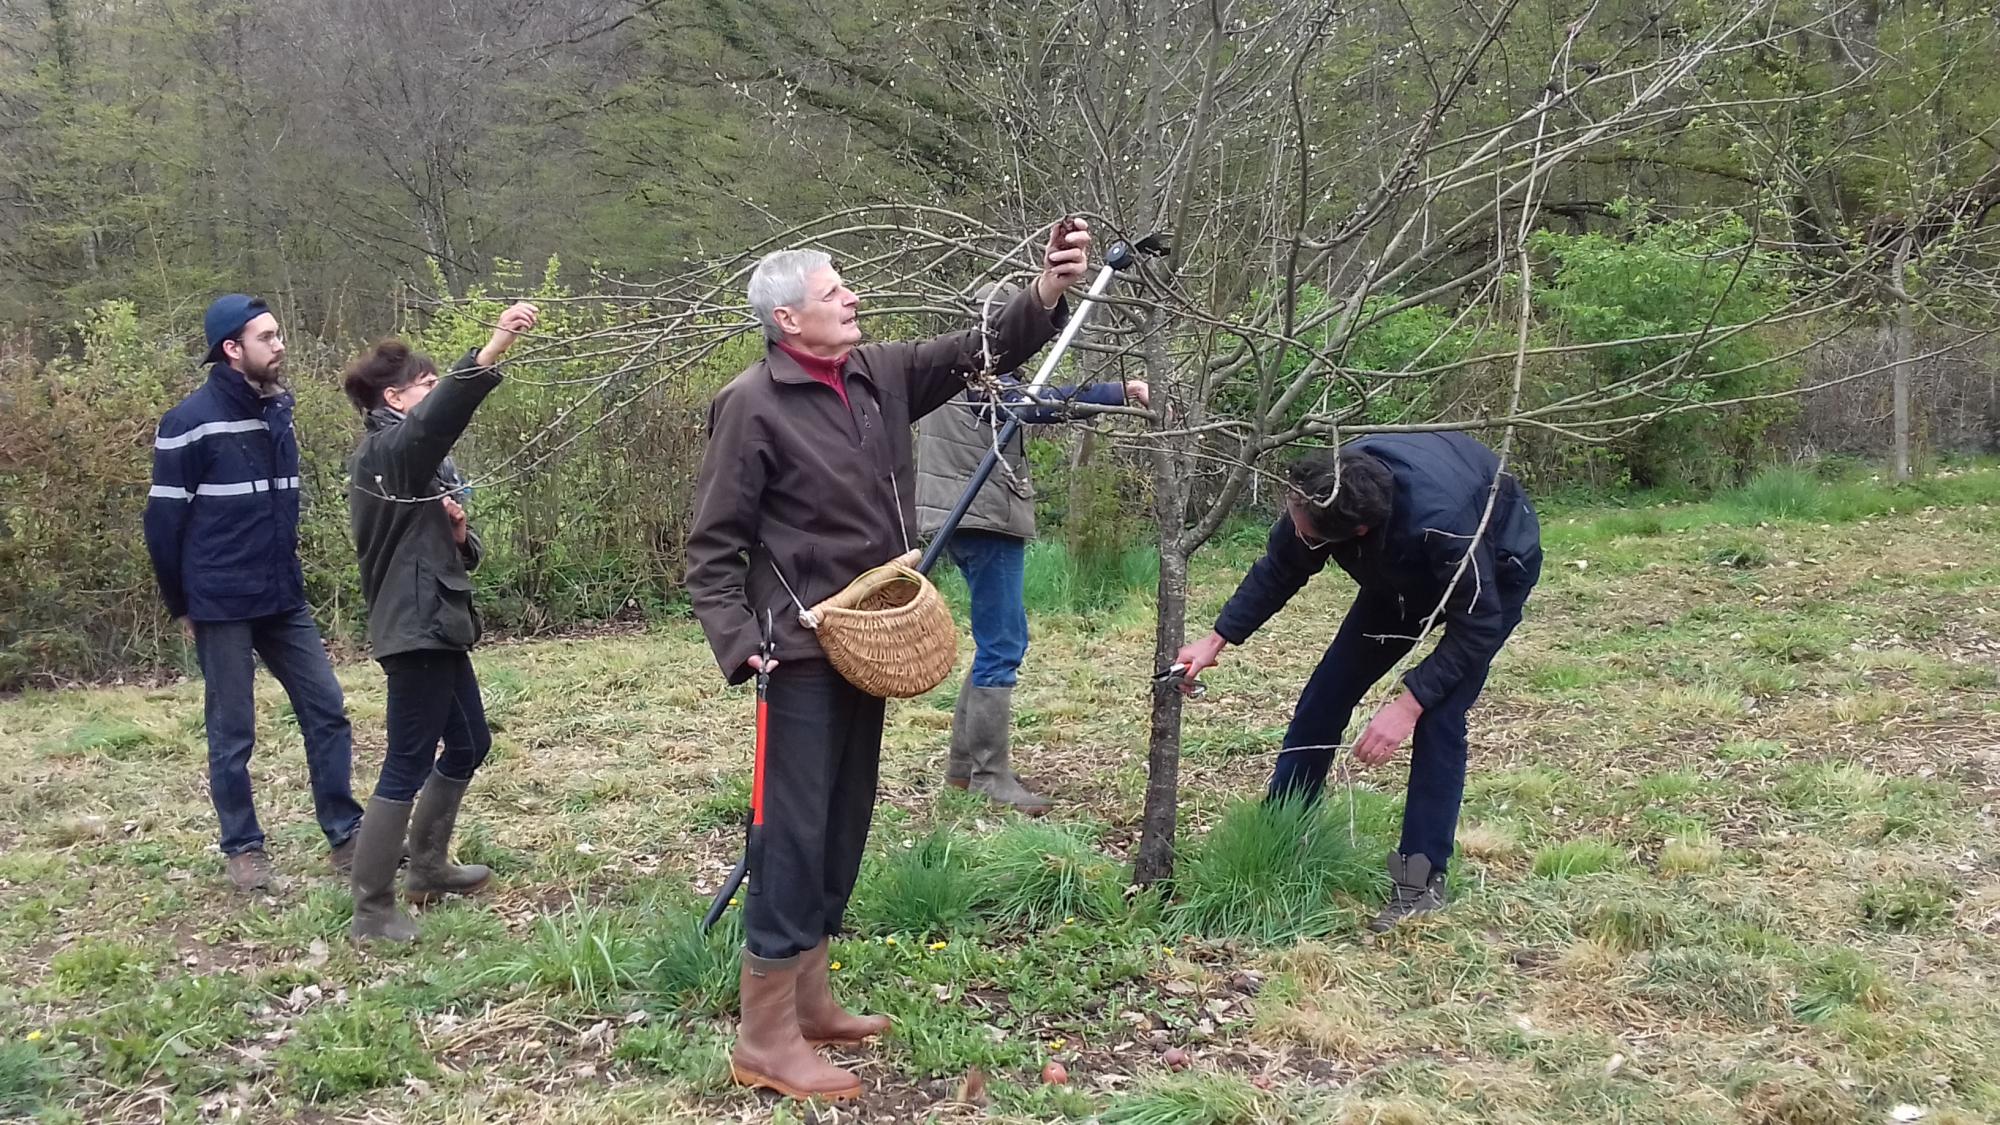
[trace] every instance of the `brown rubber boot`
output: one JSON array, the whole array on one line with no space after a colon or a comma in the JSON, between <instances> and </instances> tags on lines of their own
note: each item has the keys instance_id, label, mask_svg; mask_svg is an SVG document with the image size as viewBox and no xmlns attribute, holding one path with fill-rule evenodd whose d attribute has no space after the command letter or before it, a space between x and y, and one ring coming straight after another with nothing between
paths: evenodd
<instances>
[{"instance_id":1,"label":"brown rubber boot","mask_svg":"<svg viewBox=\"0 0 2000 1125\"><path fill-rule=\"evenodd\" d=\"M449 860L449 848L459 809L470 780L453 780L434 771L424 786L410 821L407 851L409 862L405 880L405 896L412 904L428 904L449 895L471 895L486 888L492 873L485 865L457 865Z\"/></svg>"},{"instance_id":2,"label":"brown rubber boot","mask_svg":"<svg viewBox=\"0 0 2000 1125\"><path fill-rule=\"evenodd\" d=\"M855 1044L888 1031L892 1023L886 1016L857 1016L845 1010L832 994L830 980L830 939L822 939L819 945L799 956L800 969L797 990L797 1012L801 1035L814 1046Z\"/></svg>"},{"instance_id":3,"label":"brown rubber boot","mask_svg":"<svg viewBox=\"0 0 2000 1125\"><path fill-rule=\"evenodd\" d=\"M730 1058L731 1079L739 1085L771 1089L788 1097L840 1100L857 1098L863 1090L859 1078L821 1059L800 1033L797 996L801 957L774 960L759 958L745 950L742 955L741 982L741 1015L738 1038Z\"/></svg>"}]
</instances>

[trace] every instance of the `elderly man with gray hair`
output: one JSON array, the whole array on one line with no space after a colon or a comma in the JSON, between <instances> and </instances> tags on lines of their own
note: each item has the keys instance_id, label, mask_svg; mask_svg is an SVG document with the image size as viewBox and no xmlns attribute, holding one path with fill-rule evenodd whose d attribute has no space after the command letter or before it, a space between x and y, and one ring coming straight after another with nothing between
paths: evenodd
<instances>
[{"instance_id":1,"label":"elderly man with gray hair","mask_svg":"<svg viewBox=\"0 0 2000 1125\"><path fill-rule=\"evenodd\" d=\"M763 824L749 857L739 1036L730 1060L734 1080L794 1097L851 1098L862 1092L858 1077L819 1058L813 1045L860 1042L889 1029L887 1018L851 1015L830 992L830 937L840 932L873 817L885 703L843 680L797 615L867 571L912 549L918 532L911 425L961 392L972 375L1016 369L1056 335L1069 313L1063 296L1085 270L1091 235L1072 219L1052 226L1041 274L981 328L972 328L919 343L862 343L855 296L825 253L801 250L768 254L753 271L747 297L768 338L765 354L721 390L712 403L687 552L690 600L726 679L733 685L771 669L762 787ZM758 655L767 612L776 625L770 669Z\"/></svg>"}]
</instances>

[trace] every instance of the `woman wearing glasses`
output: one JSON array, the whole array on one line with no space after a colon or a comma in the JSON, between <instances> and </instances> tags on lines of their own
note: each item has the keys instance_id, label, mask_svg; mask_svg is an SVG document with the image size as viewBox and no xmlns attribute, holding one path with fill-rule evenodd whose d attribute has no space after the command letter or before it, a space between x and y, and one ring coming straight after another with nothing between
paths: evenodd
<instances>
[{"instance_id":1,"label":"woman wearing glasses","mask_svg":"<svg viewBox=\"0 0 2000 1125\"><path fill-rule=\"evenodd\" d=\"M491 875L485 866L451 864L447 853L463 795L492 744L469 652L481 634L469 574L479 563L482 548L461 504L466 488L449 454L479 405L502 380L496 365L521 334L534 329L538 313L531 303L508 307L486 346L465 356L442 378L431 360L395 338L374 345L347 369L343 389L365 418L366 431L349 462L350 520L360 566L372 653L387 674L387 748L379 778L358 836L352 878L354 940L414 941L418 928L395 904L395 874L407 852L406 898L417 904L484 889Z\"/></svg>"}]
</instances>

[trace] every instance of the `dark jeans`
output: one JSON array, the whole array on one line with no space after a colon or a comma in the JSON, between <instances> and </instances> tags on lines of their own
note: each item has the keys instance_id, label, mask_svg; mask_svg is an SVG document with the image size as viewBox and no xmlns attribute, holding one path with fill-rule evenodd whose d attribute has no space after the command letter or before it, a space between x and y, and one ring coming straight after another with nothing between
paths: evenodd
<instances>
[{"instance_id":1,"label":"dark jeans","mask_svg":"<svg viewBox=\"0 0 2000 1125\"><path fill-rule=\"evenodd\" d=\"M491 738L470 654L461 651L424 650L388 656L379 661L387 676L387 749L375 791L377 797L401 801L414 800L433 770L454 781L470 781L490 751ZM442 740L443 754L437 752Z\"/></svg>"},{"instance_id":2,"label":"dark jeans","mask_svg":"<svg viewBox=\"0 0 2000 1125\"><path fill-rule=\"evenodd\" d=\"M1377 597L1364 591L1356 600L1302 692L1272 774L1267 799L1296 795L1317 801L1335 753L1345 745L1348 723L1361 699L1409 651L1422 620L1408 621L1399 613L1394 599ZM1467 715L1482 691L1488 669L1481 668L1421 714L1415 727L1399 851L1405 855L1425 854L1437 869L1444 870L1452 854L1468 762ZM1508 609L1505 624L1509 634L1521 619L1521 605Z\"/></svg>"},{"instance_id":3,"label":"dark jeans","mask_svg":"<svg viewBox=\"0 0 2000 1125\"><path fill-rule=\"evenodd\" d=\"M947 552L965 577L971 594L970 617L976 652L967 682L979 687L1013 687L1029 643L1023 587L1026 541L1017 537L982 531L964 531L955 534L947 545Z\"/></svg>"},{"instance_id":4,"label":"dark jeans","mask_svg":"<svg viewBox=\"0 0 2000 1125\"><path fill-rule=\"evenodd\" d=\"M874 809L885 708L884 700L855 688L823 660L782 662L770 681L763 795L764 817L749 856L750 882L744 909L747 949L758 957L777 959L797 954L840 932L846 907L858 875Z\"/></svg>"},{"instance_id":5,"label":"dark jeans","mask_svg":"<svg viewBox=\"0 0 2000 1125\"><path fill-rule=\"evenodd\" d=\"M204 679L210 792L220 823L220 848L229 856L263 848L265 837L257 818L248 766L255 744L254 661L259 655L290 698L302 733L316 818L330 846L337 846L353 835L363 813L351 790L352 737L342 692L311 614L303 607L290 612L241 621L193 623L197 655Z\"/></svg>"}]
</instances>

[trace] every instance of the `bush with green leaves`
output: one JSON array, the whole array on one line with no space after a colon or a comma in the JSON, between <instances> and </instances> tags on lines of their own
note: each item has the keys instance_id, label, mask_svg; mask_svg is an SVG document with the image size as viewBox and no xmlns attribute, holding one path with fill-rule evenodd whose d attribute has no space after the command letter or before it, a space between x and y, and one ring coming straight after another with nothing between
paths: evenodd
<instances>
[{"instance_id":1,"label":"bush with green leaves","mask_svg":"<svg viewBox=\"0 0 2000 1125\"><path fill-rule=\"evenodd\" d=\"M1692 406L1782 391L1798 383L1797 361L1782 358L1783 341L1776 327L1739 328L1767 317L1787 301L1787 279L1768 254L1750 254L1757 238L1744 219L1731 213L1715 219L1659 220L1628 200L1616 208L1625 229L1581 234L1540 231L1530 239L1533 250L1553 267L1543 270L1533 297L1542 327L1565 343L1620 344L1591 351L1557 378L1533 389L1536 403L1663 378L1668 384L1645 398L1646 407ZM1778 399L1672 413L1648 422L1611 445L1632 485L1708 489L1734 484L1764 459L1769 432L1797 409L1790 399ZM1621 415L1634 412L1630 401L1605 407Z\"/></svg>"}]
</instances>

